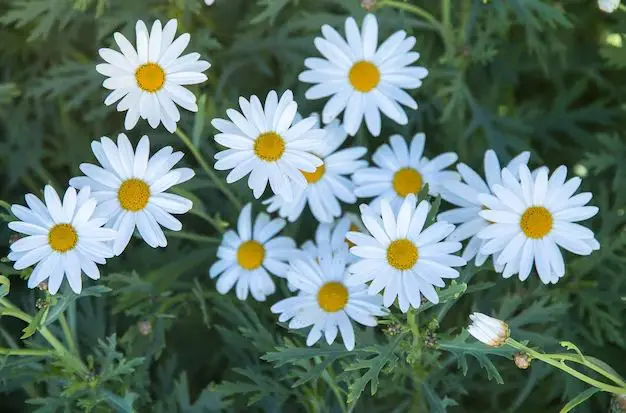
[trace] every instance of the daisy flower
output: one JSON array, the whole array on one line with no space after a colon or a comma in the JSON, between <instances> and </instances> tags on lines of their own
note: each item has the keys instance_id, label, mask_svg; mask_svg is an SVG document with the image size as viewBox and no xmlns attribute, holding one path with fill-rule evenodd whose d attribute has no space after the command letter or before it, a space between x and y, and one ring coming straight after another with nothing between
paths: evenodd
<instances>
[{"instance_id":1,"label":"daisy flower","mask_svg":"<svg viewBox=\"0 0 626 413\"><path fill-rule=\"evenodd\" d=\"M395 211L409 194L417 195L424 185L428 184L429 194L434 196L438 195L444 183L450 180L459 180L459 176L456 172L443 170L453 164L458 158L455 153L450 152L439 155L431 160L423 156L425 140L425 136L422 132L414 136L409 147L403 137L399 135L391 136L389 144L383 144L373 153L372 160L376 166L362 169L353 174L353 180L356 185L355 194L359 197L376 197L370 205L375 211L380 212L380 204L383 199L387 199L390 203Z\"/></svg>"},{"instance_id":2,"label":"daisy flower","mask_svg":"<svg viewBox=\"0 0 626 413\"><path fill-rule=\"evenodd\" d=\"M366 285L347 285L346 280L349 275L346 266L346 253L334 254L328 253L316 260L312 257L303 257L292 261L288 274L288 281L295 286L299 291L298 295L281 300L271 307L271 312L280 314L279 321L284 322L290 320L288 328L299 329L312 326L306 341L308 346L314 345L324 335L328 344L333 344L339 330L346 348L351 351L355 347L355 336L351 320L366 326L373 327L377 325L376 316L381 316L387 313L381 305L382 299L379 295L369 296Z\"/></svg>"},{"instance_id":3,"label":"daisy flower","mask_svg":"<svg viewBox=\"0 0 626 413\"><path fill-rule=\"evenodd\" d=\"M113 244L113 252L119 256L126 247L136 227L141 237L153 248L167 246L167 241L161 226L173 231L182 230L182 223L170 214L184 214L192 208L192 202L184 197L166 192L171 187L189 180L195 175L191 168L172 168L183 156L183 152L174 152L171 146L164 147L150 157L149 138L143 135L134 152L132 146L125 134L119 134L116 145L109 137L102 137L100 142L92 141L91 148L101 166L86 163L80 164L80 169L86 176L77 177L70 179L70 185L78 188L91 187L93 196L98 200L95 216L107 218L107 226L117 230L117 236Z\"/></svg>"},{"instance_id":4,"label":"daisy flower","mask_svg":"<svg viewBox=\"0 0 626 413\"><path fill-rule=\"evenodd\" d=\"M585 206L593 196L587 192L572 196L581 184L581 179L577 176L566 181L567 170L566 166L560 166L548 177L547 168L540 168L534 178L526 165L519 166L519 179L514 176L512 172L505 168L502 172L502 184L493 185L493 195L483 194L478 196L479 201L488 208L480 212L481 217L491 222L476 235L487 242L481 247L480 252L486 255L500 253L495 262L504 267L503 277L507 278L519 273L519 279L523 281L527 279L534 265L543 284L556 283L565 273L565 263L559 247L579 255L588 255L600 247L591 230L575 223L592 217L597 214L598 208L594 206Z\"/></svg>"},{"instance_id":5,"label":"daisy flower","mask_svg":"<svg viewBox=\"0 0 626 413\"><path fill-rule=\"evenodd\" d=\"M307 58L304 63L307 69L298 76L300 81L314 84L305 94L307 99L318 99L332 96L324 106L322 114L323 122L328 123L344 111L343 125L348 133L353 136L358 130L364 118L368 129L372 135L379 136L381 128L381 112L399 124L407 124L408 118L401 105L417 110L417 103L404 89L414 89L420 87L428 72L425 68L411 65L419 59L419 53L410 51L416 43L415 38L406 34L403 30L396 32L378 47L378 24L375 16L369 13L364 20L361 32L352 16L345 21L346 40L329 25L322 26L322 37L315 38L315 45L324 58Z\"/></svg>"},{"instance_id":6,"label":"daisy flower","mask_svg":"<svg viewBox=\"0 0 626 413\"><path fill-rule=\"evenodd\" d=\"M227 294L236 283L236 295L241 300L245 300L250 292L256 301L265 301L266 297L275 292L275 285L270 275L285 277L288 267L287 261L298 254L295 243L290 237L276 235L284 228L286 222L282 219L270 219L269 215L262 213L257 216L253 226L251 214L251 204L247 204L242 210L238 218L237 231L230 230L225 233L221 244L217 252L218 260L210 267L209 274L211 278L219 277L216 287L219 293Z\"/></svg>"},{"instance_id":7,"label":"daisy flower","mask_svg":"<svg viewBox=\"0 0 626 413\"><path fill-rule=\"evenodd\" d=\"M450 181L444 184L446 190L442 194L443 199L459 207L439 214L437 219L458 225L453 233L447 239L451 241L463 241L469 238L469 242L463 251L462 258L469 262L476 256L475 264L480 267L489 256L478 252L485 242L475 235L490 223L478 214L485 208L478 199L478 195L482 193L492 194L493 185L501 184L501 167L496 153L492 150L487 150L484 156L484 171L486 180L466 164L458 163L457 169L462 178L462 182ZM518 171L521 164L526 165L530 156L530 152L523 152L511 160L506 167L509 171Z\"/></svg>"},{"instance_id":8,"label":"daisy flower","mask_svg":"<svg viewBox=\"0 0 626 413\"><path fill-rule=\"evenodd\" d=\"M510 329L508 325L501 320L488 316L484 314L475 312L470 315L471 322L468 328L468 332L476 339L492 347L498 347L504 344L510 335Z\"/></svg>"},{"instance_id":9,"label":"daisy flower","mask_svg":"<svg viewBox=\"0 0 626 413\"><path fill-rule=\"evenodd\" d=\"M117 111L126 111L125 126L127 130L134 128L139 118L147 119L150 126L155 129L161 122L171 134L176 131L176 123L181 119L177 105L193 112L198 110L195 95L182 86L201 83L208 79L203 73L210 67L209 63L200 59L200 53L192 53L180 56L189 43L190 35L186 33L174 39L178 22L173 18L163 28L159 20L154 21L150 33L142 20L136 22L136 48L121 33L115 33L114 38L121 52L106 48L99 49L99 54L107 62L96 66L97 71L108 78L103 82L103 86L112 91L104 101L107 106L119 101Z\"/></svg>"},{"instance_id":10,"label":"daisy flower","mask_svg":"<svg viewBox=\"0 0 626 413\"><path fill-rule=\"evenodd\" d=\"M345 237L349 231L358 232L365 232L366 230L359 218L356 214L346 213L343 217L331 223L322 223L318 225L315 234L315 239L307 241L302 245L302 251L314 258L321 256L328 248L335 253L340 252L355 245ZM347 260L350 264L357 257L348 252Z\"/></svg>"},{"instance_id":11,"label":"daisy flower","mask_svg":"<svg viewBox=\"0 0 626 413\"><path fill-rule=\"evenodd\" d=\"M294 188L294 199L289 202L280 196L276 195L263 202L268 205L268 213L278 211L279 215L291 222L297 221L307 204L315 217L319 222L330 223L335 218L341 215L342 209L339 201L351 204L355 203L357 199L354 193L354 186L351 180L345 177L366 166L368 162L359 159L368 151L363 147L353 147L341 150L336 150L346 141L347 135L339 122L335 121L324 128L327 133L319 149L311 152L320 157L323 162L313 173L303 172L307 185L303 188Z\"/></svg>"},{"instance_id":12,"label":"daisy flower","mask_svg":"<svg viewBox=\"0 0 626 413\"><path fill-rule=\"evenodd\" d=\"M11 244L8 259L15 262L13 267L17 270L22 270L30 266L36 265L28 280L28 287L33 288L48 279L48 290L53 295L57 293L65 276L71 288L76 294L80 294L82 287L81 271L94 280L100 279L100 274L96 264L105 264L105 259L113 257L113 253L106 242L116 238L116 232L108 228L100 228L105 224L105 220L93 217L97 202L91 195L89 188L84 188L77 193L74 188L67 188L62 202L56 191L49 185L44 188L45 204L33 194L28 194L24 197L29 208L14 204L10 210L20 220L8 223L9 228L26 236Z\"/></svg>"},{"instance_id":13,"label":"daisy flower","mask_svg":"<svg viewBox=\"0 0 626 413\"><path fill-rule=\"evenodd\" d=\"M316 127L317 120L314 116L294 123L298 105L293 99L293 94L288 89L279 100L276 91L269 91L263 107L257 96L252 96L250 101L240 97L239 102L242 113L232 109L226 110L230 121L222 119L214 119L211 124L220 131L215 137L215 141L229 149L216 153L215 170L231 170L226 179L228 183L235 182L249 174L248 185L257 199L263 194L268 182L273 192L289 201L294 200L293 186L306 187L307 181L303 172L315 175L318 167L323 165L322 159L308 152L317 149L326 132Z\"/></svg>"},{"instance_id":14,"label":"daisy flower","mask_svg":"<svg viewBox=\"0 0 626 413\"><path fill-rule=\"evenodd\" d=\"M348 232L347 238L356 245L349 250L360 259L350 266L351 277L347 280L351 286L371 281L368 292L372 295L384 290L383 298L385 307L390 307L398 296L400 310L405 313L411 305L417 309L420 305L420 293L434 305L440 301L434 286L445 287L442 278L457 278L459 273L454 267L466 265L465 260L453 254L461 249L460 242L442 241L454 230L455 226L444 222L436 222L425 228L427 216L431 206L428 201L422 201L416 208L416 197L411 194L404 199L397 215L393 213L390 203L386 200L381 201L381 214L377 214L367 205L361 205L362 220L370 235L357 232Z\"/></svg>"}]
</instances>

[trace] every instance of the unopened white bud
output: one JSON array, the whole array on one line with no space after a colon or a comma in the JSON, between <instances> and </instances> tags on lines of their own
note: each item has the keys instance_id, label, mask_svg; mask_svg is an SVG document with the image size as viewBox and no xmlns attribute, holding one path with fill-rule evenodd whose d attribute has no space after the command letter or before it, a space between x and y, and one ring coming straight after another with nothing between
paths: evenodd
<instances>
[{"instance_id":1,"label":"unopened white bud","mask_svg":"<svg viewBox=\"0 0 626 413\"><path fill-rule=\"evenodd\" d=\"M490 346L495 347L502 346L509 337L510 333L509 326L504 322L481 313L474 313L470 315L471 322L467 331L476 339Z\"/></svg>"}]
</instances>

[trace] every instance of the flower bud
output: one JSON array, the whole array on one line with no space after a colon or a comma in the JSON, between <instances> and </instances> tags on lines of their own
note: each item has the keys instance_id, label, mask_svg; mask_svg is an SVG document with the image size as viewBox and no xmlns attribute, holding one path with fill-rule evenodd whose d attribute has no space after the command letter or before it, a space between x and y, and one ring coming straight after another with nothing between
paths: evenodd
<instances>
[{"instance_id":1,"label":"flower bud","mask_svg":"<svg viewBox=\"0 0 626 413\"><path fill-rule=\"evenodd\" d=\"M150 335L152 331L152 326L150 322L151 321L144 320L146 321L141 321L137 322L137 326L141 335L146 336Z\"/></svg>"},{"instance_id":2,"label":"flower bud","mask_svg":"<svg viewBox=\"0 0 626 413\"><path fill-rule=\"evenodd\" d=\"M365 10L370 11L374 10L374 9L376 6L376 0L361 0L361 5Z\"/></svg>"},{"instance_id":3,"label":"flower bud","mask_svg":"<svg viewBox=\"0 0 626 413\"><path fill-rule=\"evenodd\" d=\"M614 12L619 6L621 0L598 0L598 6L603 12L610 13Z\"/></svg>"},{"instance_id":4,"label":"flower bud","mask_svg":"<svg viewBox=\"0 0 626 413\"><path fill-rule=\"evenodd\" d=\"M502 346L509 337L510 333L509 326L504 322L481 313L474 313L470 315L471 322L467 331L476 339L490 346L495 347Z\"/></svg>"},{"instance_id":5,"label":"flower bud","mask_svg":"<svg viewBox=\"0 0 626 413\"><path fill-rule=\"evenodd\" d=\"M531 360L531 358L525 353L516 353L514 356L514 361L517 367L521 369L526 369L530 366Z\"/></svg>"}]
</instances>

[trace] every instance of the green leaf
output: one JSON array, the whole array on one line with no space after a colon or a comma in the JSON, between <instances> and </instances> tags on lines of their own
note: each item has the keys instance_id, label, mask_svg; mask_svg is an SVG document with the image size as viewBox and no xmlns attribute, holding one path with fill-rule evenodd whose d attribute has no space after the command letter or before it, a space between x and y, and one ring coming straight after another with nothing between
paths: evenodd
<instances>
[{"instance_id":1,"label":"green leaf","mask_svg":"<svg viewBox=\"0 0 626 413\"><path fill-rule=\"evenodd\" d=\"M376 394L379 383L379 376L383 368L388 365L393 365L398 359L396 352L397 347L406 334L401 334L392 341L384 345L379 345L363 348L361 351L375 355L373 357L365 359L358 358L357 362L345 367L344 371L353 371L366 370L361 376L349 385L349 389L347 401L352 404L356 403L369 382L372 395Z\"/></svg>"},{"instance_id":2,"label":"green leaf","mask_svg":"<svg viewBox=\"0 0 626 413\"><path fill-rule=\"evenodd\" d=\"M560 411L560 413L566 413L570 411L576 407L584 402L592 396L601 390L597 388L589 388L581 393L565 405Z\"/></svg>"},{"instance_id":3,"label":"green leaf","mask_svg":"<svg viewBox=\"0 0 626 413\"><path fill-rule=\"evenodd\" d=\"M569 350L575 351L583 362L587 361L586 360L585 357L578 347L573 343L569 341L561 341L560 344L563 347Z\"/></svg>"},{"instance_id":4,"label":"green leaf","mask_svg":"<svg viewBox=\"0 0 626 413\"><path fill-rule=\"evenodd\" d=\"M49 313L43 326L48 326L57 320L60 315L74 302L79 299L90 296L100 297L112 291L111 288L101 285L96 285L83 289L80 294L76 294L73 292L68 290L64 295L59 297L56 305L49 308Z\"/></svg>"},{"instance_id":5,"label":"green leaf","mask_svg":"<svg viewBox=\"0 0 626 413\"><path fill-rule=\"evenodd\" d=\"M48 312L50 308L45 308L38 311L29 324L22 330L24 334L19 338L23 340L30 337L36 333L40 326L42 320Z\"/></svg>"},{"instance_id":6,"label":"green leaf","mask_svg":"<svg viewBox=\"0 0 626 413\"><path fill-rule=\"evenodd\" d=\"M446 340L440 341L438 348L451 353L457 358L458 365L464 375L467 375L468 369L467 357L473 357L479 362L480 366L486 370L489 380L495 379L500 385L504 382L497 368L488 357L490 355L496 355L502 357L510 358L516 351L508 346L495 347L491 347L472 339L472 342L467 342L469 335L468 331L463 329L462 333L450 340Z\"/></svg>"},{"instance_id":7,"label":"green leaf","mask_svg":"<svg viewBox=\"0 0 626 413\"><path fill-rule=\"evenodd\" d=\"M124 397L121 397L107 390L103 390L102 394L106 403L118 413L134 413L133 403L137 399L138 395L134 393L130 392L126 393Z\"/></svg>"},{"instance_id":8,"label":"green leaf","mask_svg":"<svg viewBox=\"0 0 626 413\"><path fill-rule=\"evenodd\" d=\"M10 280L5 276L0 275L0 298L7 296L10 290Z\"/></svg>"},{"instance_id":9,"label":"green leaf","mask_svg":"<svg viewBox=\"0 0 626 413\"><path fill-rule=\"evenodd\" d=\"M420 306L416 311L419 313L438 305L445 303L451 300L455 300L465 293L468 287L468 285L464 283L458 283L453 280L447 288L443 290L438 291L439 300L439 304L434 304L429 301Z\"/></svg>"}]
</instances>

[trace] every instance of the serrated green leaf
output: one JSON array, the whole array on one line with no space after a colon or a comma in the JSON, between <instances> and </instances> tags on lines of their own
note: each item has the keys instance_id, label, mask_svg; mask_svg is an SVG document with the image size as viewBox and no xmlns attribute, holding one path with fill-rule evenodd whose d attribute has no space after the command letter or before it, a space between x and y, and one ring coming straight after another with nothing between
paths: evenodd
<instances>
[{"instance_id":1,"label":"serrated green leaf","mask_svg":"<svg viewBox=\"0 0 626 413\"><path fill-rule=\"evenodd\" d=\"M4 297L8 295L10 290L10 281L7 277L0 275L0 298Z\"/></svg>"}]
</instances>

